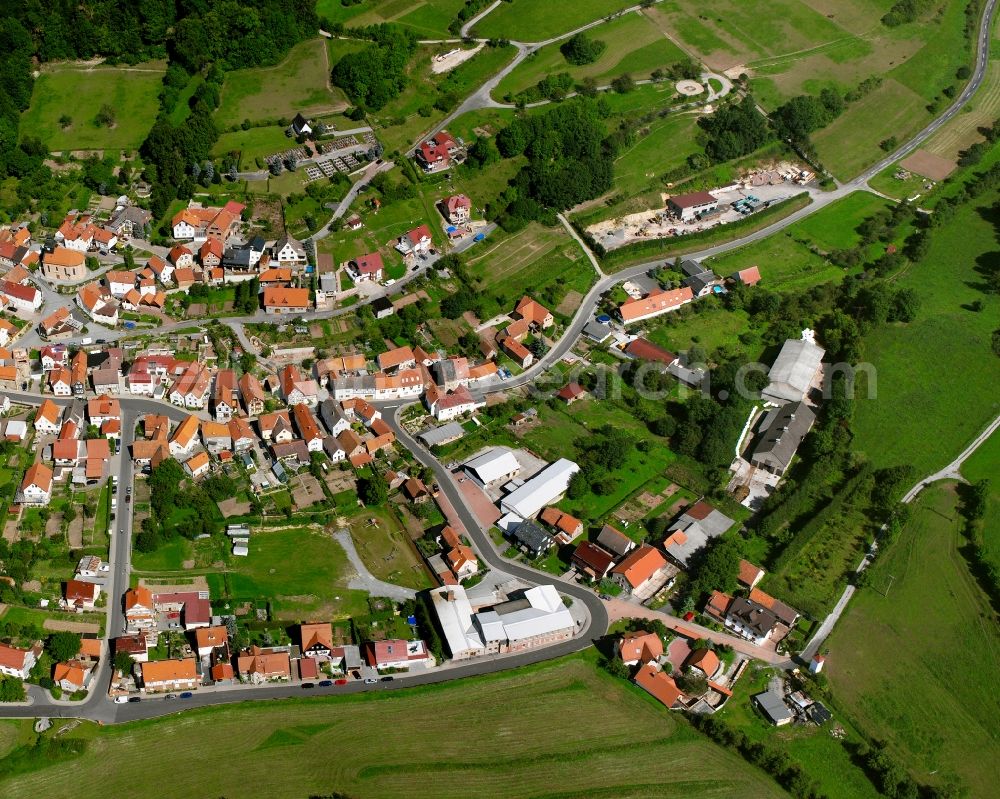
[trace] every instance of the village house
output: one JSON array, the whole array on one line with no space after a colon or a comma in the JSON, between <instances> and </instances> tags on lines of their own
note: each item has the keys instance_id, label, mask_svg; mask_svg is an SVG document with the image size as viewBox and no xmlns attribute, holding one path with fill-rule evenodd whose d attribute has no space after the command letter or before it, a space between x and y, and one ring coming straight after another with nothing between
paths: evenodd
<instances>
[{"instance_id":1,"label":"village house","mask_svg":"<svg viewBox=\"0 0 1000 799\"><path fill-rule=\"evenodd\" d=\"M240 215L245 208L240 203L229 202L223 207L200 207L193 205L180 211L171 220L173 238L180 240L204 241L208 239L218 241L224 245L228 239L239 231Z\"/></svg>"},{"instance_id":2,"label":"village house","mask_svg":"<svg viewBox=\"0 0 1000 799\"><path fill-rule=\"evenodd\" d=\"M286 403L290 406L298 404L305 404L313 407L318 404L319 387L316 382L310 378L305 378L295 364L289 364L282 369L280 379L281 393Z\"/></svg>"},{"instance_id":3,"label":"village house","mask_svg":"<svg viewBox=\"0 0 1000 799\"><path fill-rule=\"evenodd\" d=\"M643 321L673 311L694 300L694 293L690 287L685 286L681 288L667 291L658 288L644 297L637 299L631 299L623 303L619 308L619 315L623 323L627 325Z\"/></svg>"},{"instance_id":4,"label":"village house","mask_svg":"<svg viewBox=\"0 0 1000 799\"><path fill-rule=\"evenodd\" d=\"M446 197L443 201L442 205L445 211L446 219L453 225L465 224L470 218L472 205L469 197L463 194Z\"/></svg>"},{"instance_id":5,"label":"village house","mask_svg":"<svg viewBox=\"0 0 1000 799\"><path fill-rule=\"evenodd\" d=\"M501 340L501 347L510 359L523 369L530 367L534 360L533 354L520 342L513 338L509 337Z\"/></svg>"},{"instance_id":6,"label":"village house","mask_svg":"<svg viewBox=\"0 0 1000 799\"><path fill-rule=\"evenodd\" d=\"M141 585L127 591L124 598L124 606L127 628L132 631L139 630L146 630L154 628L156 623L154 599L151 590Z\"/></svg>"},{"instance_id":7,"label":"village house","mask_svg":"<svg viewBox=\"0 0 1000 799\"><path fill-rule=\"evenodd\" d=\"M734 520L716 509L708 503L702 500L688 507L670 526L662 546L668 557L682 568L687 568L693 555L707 545L709 541L722 535L735 524Z\"/></svg>"},{"instance_id":8,"label":"village house","mask_svg":"<svg viewBox=\"0 0 1000 799\"><path fill-rule=\"evenodd\" d=\"M431 173L443 171L450 167L453 159L460 153L462 148L453 136L446 131L442 130L429 139L423 142L416 148L415 155L417 162L425 172Z\"/></svg>"},{"instance_id":9,"label":"village house","mask_svg":"<svg viewBox=\"0 0 1000 799\"><path fill-rule=\"evenodd\" d=\"M241 453L246 451L252 449L257 439L248 421L239 417L233 417L227 424L229 431L233 453Z\"/></svg>"},{"instance_id":10,"label":"village house","mask_svg":"<svg viewBox=\"0 0 1000 799\"><path fill-rule=\"evenodd\" d=\"M589 541L583 541L574 550L571 560L573 566L582 574L595 581L603 580L607 576L614 564L614 556L596 544Z\"/></svg>"},{"instance_id":11,"label":"village house","mask_svg":"<svg viewBox=\"0 0 1000 799\"><path fill-rule=\"evenodd\" d=\"M735 283L742 284L748 286L754 286L762 279L758 266L752 266L739 271L735 273L731 276L731 280Z\"/></svg>"},{"instance_id":12,"label":"village house","mask_svg":"<svg viewBox=\"0 0 1000 799\"><path fill-rule=\"evenodd\" d=\"M223 369L216 372L212 400L212 408L215 419L219 422L227 422L239 410L237 385L235 371L231 369Z\"/></svg>"},{"instance_id":13,"label":"village house","mask_svg":"<svg viewBox=\"0 0 1000 799\"><path fill-rule=\"evenodd\" d=\"M323 441L324 437L315 418L310 410L308 405L304 403L292 405L292 415L301 439L306 445L309 452L321 452L323 448Z\"/></svg>"},{"instance_id":14,"label":"village house","mask_svg":"<svg viewBox=\"0 0 1000 799\"><path fill-rule=\"evenodd\" d=\"M377 360L380 370L386 373L391 373L398 370L405 369L410 369L414 367L416 363L413 350L407 346L403 346L388 351L378 355Z\"/></svg>"},{"instance_id":15,"label":"village house","mask_svg":"<svg viewBox=\"0 0 1000 799\"><path fill-rule=\"evenodd\" d=\"M554 507L550 506L542 510L539 518L541 522L547 525L555 530L555 537L560 544L568 544L583 532L583 523L578 519Z\"/></svg>"},{"instance_id":16,"label":"village house","mask_svg":"<svg viewBox=\"0 0 1000 799\"><path fill-rule=\"evenodd\" d=\"M26 472L17 492L15 500L18 504L42 506L48 505L51 499L53 480L53 470L44 463L35 462Z\"/></svg>"},{"instance_id":17,"label":"village house","mask_svg":"<svg viewBox=\"0 0 1000 799\"><path fill-rule=\"evenodd\" d=\"M663 640L655 633L642 631L624 632L618 648L622 662L627 666L631 666L653 662L658 662L664 653Z\"/></svg>"},{"instance_id":18,"label":"village house","mask_svg":"<svg viewBox=\"0 0 1000 799\"><path fill-rule=\"evenodd\" d=\"M215 650L227 646L228 642L228 632L226 626L218 626L198 628L194 631L195 635L195 650L200 658L210 657Z\"/></svg>"},{"instance_id":19,"label":"village house","mask_svg":"<svg viewBox=\"0 0 1000 799\"><path fill-rule=\"evenodd\" d=\"M79 282L86 278L88 271L86 267L86 258L83 252L58 245L52 252L43 253L42 262L42 273L45 278L56 281Z\"/></svg>"},{"instance_id":20,"label":"village house","mask_svg":"<svg viewBox=\"0 0 1000 799\"><path fill-rule=\"evenodd\" d=\"M58 435L62 426L62 409L49 399L45 399L38 408L34 420L34 426L37 434L42 435Z\"/></svg>"},{"instance_id":21,"label":"village house","mask_svg":"<svg viewBox=\"0 0 1000 799\"><path fill-rule=\"evenodd\" d=\"M36 313L40 310L43 300L42 293L32 285L14 282L9 279L0 281L0 298L4 299L14 311L31 314Z\"/></svg>"},{"instance_id":22,"label":"village house","mask_svg":"<svg viewBox=\"0 0 1000 799\"><path fill-rule=\"evenodd\" d=\"M232 441L228 424L214 421L203 420L200 424L200 431L203 444L208 452L213 455L219 455L222 451L232 450Z\"/></svg>"},{"instance_id":23,"label":"village house","mask_svg":"<svg viewBox=\"0 0 1000 799\"><path fill-rule=\"evenodd\" d=\"M0 642L0 675L12 677L23 680L27 680L32 669L43 652L42 644L38 642L31 647L24 649Z\"/></svg>"},{"instance_id":24,"label":"village house","mask_svg":"<svg viewBox=\"0 0 1000 799\"><path fill-rule=\"evenodd\" d=\"M302 243L292 237L286 235L276 241L272 248L273 256L279 266L286 267L293 267L304 266L307 262L307 253Z\"/></svg>"},{"instance_id":25,"label":"village house","mask_svg":"<svg viewBox=\"0 0 1000 799\"><path fill-rule=\"evenodd\" d=\"M332 625L327 622L321 623L300 624L299 629L300 650L303 656L321 660L325 660L329 658L333 649L333 643Z\"/></svg>"},{"instance_id":26,"label":"village house","mask_svg":"<svg viewBox=\"0 0 1000 799\"><path fill-rule=\"evenodd\" d=\"M186 365L171 387L169 398L171 404L191 409L201 409L205 407L209 390L211 375L207 368L199 362L195 361Z\"/></svg>"},{"instance_id":27,"label":"village house","mask_svg":"<svg viewBox=\"0 0 1000 799\"><path fill-rule=\"evenodd\" d=\"M136 286L137 274L129 271L116 270L112 270L105 273L104 277L109 291L114 298L120 299Z\"/></svg>"},{"instance_id":28,"label":"village house","mask_svg":"<svg viewBox=\"0 0 1000 799\"><path fill-rule=\"evenodd\" d=\"M300 314L305 313L312 307L309 297L309 288L288 288L276 286L268 286L263 291L263 306L266 313L278 315Z\"/></svg>"},{"instance_id":29,"label":"village house","mask_svg":"<svg viewBox=\"0 0 1000 799\"><path fill-rule=\"evenodd\" d=\"M769 384L762 392L762 399L774 405L783 405L787 403L797 403L806 399L822 368L822 361L825 351L817 345L810 331L804 331L802 338L786 340L768 374Z\"/></svg>"},{"instance_id":30,"label":"village house","mask_svg":"<svg viewBox=\"0 0 1000 799\"><path fill-rule=\"evenodd\" d=\"M72 579L67 581L65 585L62 606L69 610L76 612L82 612L95 609L101 590L99 584Z\"/></svg>"},{"instance_id":31,"label":"village house","mask_svg":"<svg viewBox=\"0 0 1000 799\"><path fill-rule=\"evenodd\" d=\"M448 421L483 407L486 403L484 397L475 397L466 386L459 386L452 391L447 392L434 385L430 385L426 389L424 399L430 413L440 421Z\"/></svg>"},{"instance_id":32,"label":"village house","mask_svg":"<svg viewBox=\"0 0 1000 799\"><path fill-rule=\"evenodd\" d=\"M72 693L86 689L94 670L94 664L87 663L77 660L73 660L56 664L53 671L53 682L66 692Z\"/></svg>"},{"instance_id":33,"label":"village house","mask_svg":"<svg viewBox=\"0 0 1000 799\"><path fill-rule=\"evenodd\" d=\"M150 661L140 664L140 670L144 694L196 690L200 685L195 658L186 658L155 661Z\"/></svg>"},{"instance_id":34,"label":"village house","mask_svg":"<svg viewBox=\"0 0 1000 799\"><path fill-rule=\"evenodd\" d=\"M238 386L245 410L249 416L258 416L263 413L265 408L266 394L259 380L252 374L248 372L243 374L239 380Z\"/></svg>"},{"instance_id":35,"label":"village house","mask_svg":"<svg viewBox=\"0 0 1000 799\"><path fill-rule=\"evenodd\" d=\"M597 537L597 543L617 557L623 557L636 548L635 542L623 533L613 527L605 524Z\"/></svg>"},{"instance_id":36,"label":"village house","mask_svg":"<svg viewBox=\"0 0 1000 799\"><path fill-rule=\"evenodd\" d=\"M362 282L369 281L378 282L382 280L384 275L384 266L382 257L380 253L376 252L360 256L348 262L348 272L351 278L356 282Z\"/></svg>"},{"instance_id":37,"label":"village house","mask_svg":"<svg viewBox=\"0 0 1000 799\"><path fill-rule=\"evenodd\" d=\"M177 426L172 437L169 442L169 452L174 457L190 455L197 441L200 423L197 416L192 414L188 416Z\"/></svg>"},{"instance_id":38,"label":"village house","mask_svg":"<svg viewBox=\"0 0 1000 799\"><path fill-rule=\"evenodd\" d=\"M644 544L629 554L617 565L611 570L611 579L625 591L632 594L644 593L656 583L668 563L654 547Z\"/></svg>"},{"instance_id":39,"label":"village house","mask_svg":"<svg viewBox=\"0 0 1000 799\"><path fill-rule=\"evenodd\" d=\"M118 322L119 314L119 306L112 296L107 288L95 283L89 283L78 290L76 296L77 305L96 323L115 328Z\"/></svg>"},{"instance_id":40,"label":"village house","mask_svg":"<svg viewBox=\"0 0 1000 799\"><path fill-rule=\"evenodd\" d=\"M428 253L433 245L431 229L426 224L409 231L399 238L396 249L405 256L422 256Z\"/></svg>"},{"instance_id":41,"label":"village house","mask_svg":"<svg viewBox=\"0 0 1000 799\"><path fill-rule=\"evenodd\" d=\"M286 650L266 649L254 646L239 655L237 659L237 672L241 681L256 684L272 681L286 681L290 679L291 673L289 654Z\"/></svg>"},{"instance_id":42,"label":"village house","mask_svg":"<svg viewBox=\"0 0 1000 799\"><path fill-rule=\"evenodd\" d=\"M380 671L386 669L407 669L416 665L434 665L434 656L430 654L423 640L414 640L388 639L377 641L369 641L365 643L364 652L365 660L369 666Z\"/></svg>"}]
</instances>

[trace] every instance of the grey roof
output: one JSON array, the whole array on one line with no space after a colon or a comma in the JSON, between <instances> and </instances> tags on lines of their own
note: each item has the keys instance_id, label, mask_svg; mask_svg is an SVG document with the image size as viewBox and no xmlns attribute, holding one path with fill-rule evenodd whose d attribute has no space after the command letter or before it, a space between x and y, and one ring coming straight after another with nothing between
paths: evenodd
<instances>
[{"instance_id":1,"label":"grey roof","mask_svg":"<svg viewBox=\"0 0 1000 799\"><path fill-rule=\"evenodd\" d=\"M611 330L608 324L599 322L595 320L591 320L583 328L583 334L589 338L599 343L604 341L611 336Z\"/></svg>"},{"instance_id":2,"label":"grey roof","mask_svg":"<svg viewBox=\"0 0 1000 799\"><path fill-rule=\"evenodd\" d=\"M394 304L386 297L382 296L374 300L371 304L374 313L379 313L389 310L394 311Z\"/></svg>"},{"instance_id":3,"label":"grey roof","mask_svg":"<svg viewBox=\"0 0 1000 799\"><path fill-rule=\"evenodd\" d=\"M464 436L466 432L460 423L456 422L450 422L440 427L430 428L420 433L418 437L426 446L431 447L436 445L443 444Z\"/></svg>"},{"instance_id":4,"label":"grey roof","mask_svg":"<svg viewBox=\"0 0 1000 799\"><path fill-rule=\"evenodd\" d=\"M700 294L705 288L719 281L719 277L710 271L702 271L694 275L688 277L682 282L687 286L691 288L695 295Z\"/></svg>"},{"instance_id":5,"label":"grey roof","mask_svg":"<svg viewBox=\"0 0 1000 799\"><path fill-rule=\"evenodd\" d=\"M630 550L635 548L636 544L627 536L609 525L604 525L597 538L597 543L601 544L603 547L614 554L621 556L627 554Z\"/></svg>"},{"instance_id":6,"label":"grey roof","mask_svg":"<svg viewBox=\"0 0 1000 799\"><path fill-rule=\"evenodd\" d=\"M293 237L286 235L276 240L273 249L275 253L280 252L287 244L300 256L305 257L306 254L305 249L302 243Z\"/></svg>"},{"instance_id":7,"label":"grey roof","mask_svg":"<svg viewBox=\"0 0 1000 799\"><path fill-rule=\"evenodd\" d=\"M817 701L812 704L808 709L807 712L811 720L816 724L821 725L832 718L832 713L821 703Z\"/></svg>"},{"instance_id":8,"label":"grey roof","mask_svg":"<svg viewBox=\"0 0 1000 799\"><path fill-rule=\"evenodd\" d=\"M752 463L769 467L782 472L787 468L797 449L815 421L815 414L803 401L789 403L772 410L766 415L760 426L759 440L750 459Z\"/></svg>"},{"instance_id":9,"label":"grey roof","mask_svg":"<svg viewBox=\"0 0 1000 799\"><path fill-rule=\"evenodd\" d=\"M552 547L555 543L554 538L544 531L535 523L528 521L523 521L514 528L512 535L516 542L521 545L534 552L539 553L546 551Z\"/></svg>"},{"instance_id":10,"label":"grey roof","mask_svg":"<svg viewBox=\"0 0 1000 799\"><path fill-rule=\"evenodd\" d=\"M567 459L560 459L552 463L501 500L501 510L516 513L524 518L532 517L545 506L553 503L567 491L571 477L581 469L576 463Z\"/></svg>"},{"instance_id":11,"label":"grey roof","mask_svg":"<svg viewBox=\"0 0 1000 799\"><path fill-rule=\"evenodd\" d=\"M776 692L768 691L755 695L753 698L772 722L776 724L790 720L793 714L781 697Z\"/></svg>"},{"instance_id":12,"label":"grey roof","mask_svg":"<svg viewBox=\"0 0 1000 799\"><path fill-rule=\"evenodd\" d=\"M339 403L328 397L321 402L319 408L319 415L328 431L332 433L339 423L345 423L350 427L350 423L343 411Z\"/></svg>"},{"instance_id":13,"label":"grey roof","mask_svg":"<svg viewBox=\"0 0 1000 799\"><path fill-rule=\"evenodd\" d=\"M513 453L508 449L496 447L487 452L470 460L464 464L465 470L472 473L482 483L487 484L516 473L520 470L520 465Z\"/></svg>"},{"instance_id":14,"label":"grey roof","mask_svg":"<svg viewBox=\"0 0 1000 799\"><path fill-rule=\"evenodd\" d=\"M686 539L683 543L666 543L664 549L669 556L682 566L686 567L692 555L705 546L710 539L720 536L736 522L713 507L710 513L703 518L696 518L690 514L690 510L681 515L669 528L669 534L678 531L683 533Z\"/></svg>"},{"instance_id":15,"label":"grey roof","mask_svg":"<svg viewBox=\"0 0 1000 799\"><path fill-rule=\"evenodd\" d=\"M784 344L769 373L770 383L762 394L763 398L776 404L799 401L805 397L820 366L825 351L813 342L805 339L793 340L789 339Z\"/></svg>"},{"instance_id":16,"label":"grey roof","mask_svg":"<svg viewBox=\"0 0 1000 799\"><path fill-rule=\"evenodd\" d=\"M251 260L251 249L243 247L236 248L231 247L225 250L222 262L222 266L244 269L249 269Z\"/></svg>"}]
</instances>

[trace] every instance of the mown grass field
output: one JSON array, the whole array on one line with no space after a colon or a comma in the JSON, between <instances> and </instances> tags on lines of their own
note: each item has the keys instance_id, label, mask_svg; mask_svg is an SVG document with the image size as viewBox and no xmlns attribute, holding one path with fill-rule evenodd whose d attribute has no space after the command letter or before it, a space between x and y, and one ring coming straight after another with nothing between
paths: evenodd
<instances>
[{"instance_id":1,"label":"mown grass field","mask_svg":"<svg viewBox=\"0 0 1000 799\"><path fill-rule=\"evenodd\" d=\"M684 59L684 53L660 31L645 13L630 13L587 32L587 36L606 43L605 51L594 63L576 67L567 61L560 51L561 42L554 43L538 50L505 77L493 92L495 98L502 98L509 93L515 95L533 86L549 74L568 72L577 81L592 77L600 85L608 84L615 77L627 73L635 79L646 79L655 68L664 67Z\"/></svg>"},{"instance_id":2,"label":"mown grass field","mask_svg":"<svg viewBox=\"0 0 1000 799\"><path fill-rule=\"evenodd\" d=\"M512 0L502 4L480 21L472 31L473 35L484 38L501 37L524 42L540 42L576 29L582 26L633 5L629 0L575 0L571 4L558 0Z\"/></svg>"},{"instance_id":3,"label":"mown grass field","mask_svg":"<svg viewBox=\"0 0 1000 799\"><path fill-rule=\"evenodd\" d=\"M318 15L333 22L341 22L350 27L390 22L409 28L423 38L443 38L451 35L448 30L449 25L455 18L466 0L374 0L345 6L338 0L318 0L316 7Z\"/></svg>"},{"instance_id":4,"label":"mown grass field","mask_svg":"<svg viewBox=\"0 0 1000 799\"><path fill-rule=\"evenodd\" d=\"M983 543L986 557L998 568L1000 568L1000 432L995 432L963 465L961 470L964 477L972 482L985 479L990 481L990 490L988 510L983 520Z\"/></svg>"},{"instance_id":5,"label":"mown grass field","mask_svg":"<svg viewBox=\"0 0 1000 799\"><path fill-rule=\"evenodd\" d=\"M388 508L366 508L349 520L349 529L359 555L368 568L377 578L399 585L419 590L433 587L430 576L423 564L423 560L416 552L405 529ZM377 523L373 526L370 522L373 518Z\"/></svg>"},{"instance_id":6,"label":"mown grass field","mask_svg":"<svg viewBox=\"0 0 1000 799\"><path fill-rule=\"evenodd\" d=\"M669 170L682 166L690 155L700 151L695 135L698 129L696 114L678 114L658 119L638 131L636 141L616 157L614 165L614 189L623 194L633 194L644 190L661 191L666 190L659 177Z\"/></svg>"},{"instance_id":7,"label":"mown grass field","mask_svg":"<svg viewBox=\"0 0 1000 799\"><path fill-rule=\"evenodd\" d=\"M844 270L830 263L811 247L816 247L821 253L855 246L860 239L855 230L863 220L886 206L886 201L868 192L855 192L775 235L708 260L706 264L720 275L727 275L756 264L760 268L762 279L761 285L777 291L801 290L830 280L839 280L845 274Z\"/></svg>"},{"instance_id":8,"label":"mown grass field","mask_svg":"<svg viewBox=\"0 0 1000 799\"><path fill-rule=\"evenodd\" d=\"M395 796L467 799L471 797L611 796L630 799L714 799L749 795L761 799L787 796L766 775L704 739L635 688L595 670L592 657L578 656L510 673L406 691L377 692L340 699L291 700L195 711L157 721L103 728L85 725L67 734L91 739L86 753L70 762L2 780L0 790L6 796L157 796L163 799L180 799L205 793L201 787L211 782L211 794L238 799L265 794L276 799L295 799L338 791L360 799ZM171 756L160 757L165 740L171 741ZM128 766L142 761L141 770Z\"/></svg>"},{"instance_id":9,"label":"mown grass field","mask_svg":"<svg viewBox=\"0 0 1000 799\"><path fill-rule=\"evenodd\" d=\"M979 263L996 257L997 218L992 208L998 197L993 193L963 207L949 223L934 232L929 256L900 275L895 285L914 290L923 301L916 320L906 325L888 325L867 336L863 358L877 369L877 400L858 399L854 420L855 446L877 466L912 464L919 475L932 473L953 459L999 411L996 388L1000 383L1000 360L991 352L990 337L1000 311L1000 298L982 291L983 276L977 271ZM961 364L960 377L950 385L942 369L949 364ZM967 307L978 300L984 302L984 310L977 313Z\"/></svg>"},{"instance_id":10,"label":"mown grass field","mask_svg":"<svg viewBox=\"0 0 1000 799\"><path fill-rule=\"evenodd\" d=\"M885 740L892 754L903 761L920 781L940 784L956 776L969 787L969 796L993 796L1000 774L1000 749L996 734L996 720L1000 711L1000 683L995 665L1000 654L1000 637L985 599L970 574L958 549L964 544L953 485L947 484L929 488L914 505L914 516L895 545L881 555L872 568L872 588L858 592L826 645L830 649L827 671L839 707L850 715L867 735Z\"/></svg>"},{"instance_id":11,"label":"mown grass field","mask_svg":"<svg viewBox=\"0 0 1000 799\"><path fill-rule=\"evenodd\" d=\"M301 43L292 48L281 62L273 66L239 70L227 73L216 118L219 125L224 127L250 120L289 118L300 112L308 116L342 110L348 104L343 92L328 83L331 65L327 56L327 40L316 38ZM363 46L356 42L338 40L330 44L340 55Z\"/></svg>"},{"instance_id":12,"label":"mown grass field","mask_svg":"<svg viewBox=\"0 0 1000 799\"><path fill-rule=\"evenodd\" d=\"M139 148L154 123L158 107L157 97L165 69L164 63L153 62L132 67L99 67L88 68L70 64L47 64L35 82L30 107L21 115L21 131L38 137L53 151L104 149L110 150ZM115 122L111 127L98 127L93 120L104 103L114 108ZM73 121L64 129L59 121L64 114Z\"/></svg>"}]
</instances>

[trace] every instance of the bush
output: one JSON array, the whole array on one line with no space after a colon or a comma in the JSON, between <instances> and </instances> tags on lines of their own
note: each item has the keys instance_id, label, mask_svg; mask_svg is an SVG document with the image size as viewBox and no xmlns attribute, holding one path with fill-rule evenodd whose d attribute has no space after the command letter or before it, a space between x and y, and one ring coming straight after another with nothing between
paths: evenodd
<instances>
[{"instance_id":1,"label":"bush","mask_svg":"<svg viewBox=\"0 0 1000 799\"><path fill-rule=\"evenodd\" d=\"M578 66L593 63L599 58L606 48L606 42L599 40L591 39L582 32L571 37L560 47L560 51L569 63Z\"/></svg>"}]
</instances>

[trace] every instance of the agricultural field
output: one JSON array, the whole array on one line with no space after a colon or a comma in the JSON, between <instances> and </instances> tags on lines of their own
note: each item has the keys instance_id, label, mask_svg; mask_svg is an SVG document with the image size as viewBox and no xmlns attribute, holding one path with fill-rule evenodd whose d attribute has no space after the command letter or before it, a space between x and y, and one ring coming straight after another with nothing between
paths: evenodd
<instances>
[{"instance_id":1,"label":"agricultural field","mask_svg":"<svg viewBox=\"0 0 1000 799\"><path fill-rule=\"evenodd\" d=\"M744 268L755 265L760 267L763 286L780 291L800 290L831 280L838 280L845 274L844 270L828 262L820 253L856 246L860 238L855 230L861 222L886 206L886 201L868 192L855 192L776 234L706 261L706 265L721 275L729 275Z\"/></svg>"},{"instance_id":2,"label":"agricultural field","mask_svg":"<svg viewBox=\"0 0 1000 799\"><path fill-rule=\"evenodd\" d=\"M885 740L891 754L902 761L919 781L939 784L958 779L968 787L970 796L992 796L999 777L1000 750L994 724L1000 710L1000 690L995 669L982 667L998 661L1000 642L986 598L981 594L959 550L965 543L953 484L940 484L926 490L914 505L914 515L896 543L879 557L871 569L872 587L858 592L827 643L829 651L827 672L838 706L869 736Z\"/></svg>"},{"instance_id":3,"label":"agricultural field","mask_svg":"<svg viewBox=\"0 0 1000 799\"><path fill-rule=\"evenodd\" d=\"M527 292L556 312L570 291L583 296L596 281L596 273L583 251L562 227L546 228L537 223L533 223L517 233L508 236L498 229L487 240L470 251L467 261L468 271L475 281L474 286L477 290L486 291L497 298L502 306L514 303Z\"/></svg>"},{"instance_id":4,"label":"agricultural field","mask_svg":"<svg viewBox=\"0 0 1000 799\"><path fill-rule=\"evenodd\" d=\"M155 121L158 107L158 94L166 66L160 61L128 67L84 67L67 63L46 65L35 82L30 106L22 115L20 129L40 138L53 151L107 150L138 149ZM114 122L100 127L94 120L105 103L114 110ZM64 127L60 119L65 115L70 123Z\"/></svg>"},{"instance_id":5,"label":"agricultural field","mask_svg":"<svg viewBox=\"0 0 1000 799\"><path fill-rule=\"evenodd\" d=\"M292 48L284 60L277 65L232 71L227 73L222 93L220 106L216 114L217 123L224 128L248 120L291 118L297 111L309 116L343 110L348 105L343 92L329 85L330 63L325 39L315 38L301 43ZM339 54L362 48L362 43L337 41L335 45Z\"/></svg>"},{"instance_id":6,"label":"agricultural field","mask_svg":"<svg viewBox=\"0 0 1000 799\"><path fill-rule=\"evenodd\" d=\"M265 793L278 799L294 799L337 791L356 797L405 796L442 798L496 795L502 780L502 795L512 798L550 796L554 785L562 795L669 799L744 796L767 799L787 796L766 775L708 741L633 686L596 670L592 656L576 656L518 671L435 686L330 699L294 700L200 710L156 721L102 728L85 725L65 734L89 739L87 752L73 760L4 778L0 790L7 796L38 795L88 797L155 794L163 799L189 797L192 784L210 778L213 793L237 799ZM642 770L621 769L622 757L642 753ZM157 757L165 740L172 740L172 758ZM184 779L177 779L177 762L187 763ZM141 770L127 768L138 756L145 765Z\"/></svg>"},{"instance_id":7,"label":"agricultural field","mask_svg":"<svg viewBox=\"0 0 1000 799\"><path fill-rule=\"evenodd\" d=\"M669 0L648 12L682 47L717 71L749 74L755 96L768 111L798 93L817 93L828 86L846 92L873 75L886 79L881 88L850 106L838 120L813 136L821 160L841 180L851 177L880 157L879 141L894 135L902 142L934 116L925 106L938 100L942 109L947 101L941 94L947 86L957 87L956 71L962 64L971 64L971 48L964 35L965 5L957 1L946 4L937 17L893 28L884 27L879 18L893 4L887 0L857 0L832 6L795 0L780 0L764 8L728 1L713 6L711 15L692 0Z\"/></svg>"},{"instance_id":8,"label":"agricultural field","mask_svg":"<svg viewBox=\"0 0 1000 799\"><path fill-rule=\"evenodd\" d=\"M1000 297L983 292L979 262L996 252L996 229L992 215L983 215L998 199L995 193L962 207L948 224L935 230L928 256L899 276L895 285L916 291L922 302L916 320L908 324L884 326L866 337L864 359L877 369L877 399L858 399L854 422L855 444L877 467L911 464L921 476L938 470L960 452L996 416L996 387L1000 382L1000 362L991 351L990 339L1000 308ZM936 374L944 363L962 363L961 382L949 391L926 376ZM984 303L981 312L970 309L976 301ZM928 443L927 430L934 430L933 446Z\"/></svg>"},{"instance_id":9,"label":"agricultural field","mask_svg":"<svg viewBox=\"0 0 1000 799\"><path fill-rule=\"evenodd\" d=\"M625 0L575 0L571 4L557 0L512 0L499 6L479 22L472 31L473 36L488 38L501 37L524 42L540 42L564 34L635 4Z\"/></svg>"},{"instance_id":10,"label":"agricultural field","mask_svg":"<svg viewBox=\"0 0 1000 799\"><path fill-rule=\"evenodd\" d=\"M533 86L550 74L567 72L577 81L592 77L600 85L606 85L615 77L628 73L636 80L647 78L654 69L667 67L685 58L685 54L661 32L643 11L626 15L591 30L587 35L606 44L605 50L594 63L576 67L567 61L560 51L560 43L554 43L537 50L503 79L493 93L495 98L501 99L508 94L515 95Z\"/></svg>"},{"instance_id":11,"label":"agricultural field","mask_svg":"<svg viewBox=\"0 0 1000 799\"><path fill-rule=\"evenodd\" d=\"M967 480L974 482L985 479L990 481L990 491L988 509L984 518L982 534L985 556L994 567L1000 569L1000 432L995 432L962 466L962 474Z\"/></svg>"},{"instance_id":12,"label":"agricultural field","mask_svg":"<svg viewBox=\"0 0 1000 799\"><path fill-rule=\"evenodd\" d=\"M423 38L445 38L450 36L449 25L457 16L458 11L465 5L465 0L376 0L350 5L342 4L340 0L318 0L316 10L319 17L334 23L340 22L350 27L357 27L385 22L392 22L412 30Z\"/></svg>"}]
</instances>

